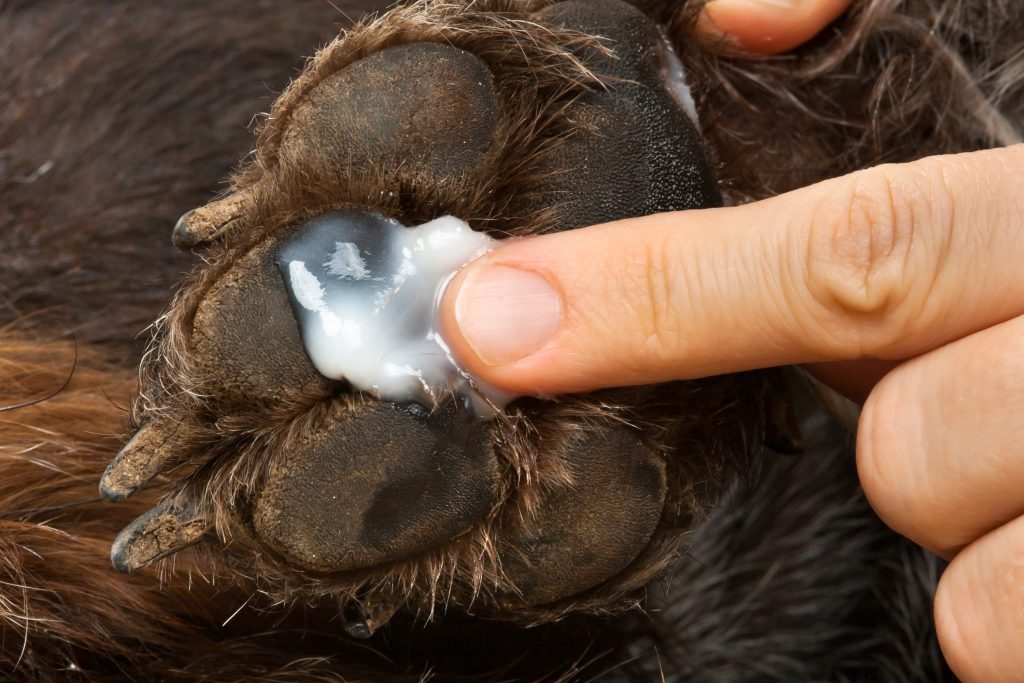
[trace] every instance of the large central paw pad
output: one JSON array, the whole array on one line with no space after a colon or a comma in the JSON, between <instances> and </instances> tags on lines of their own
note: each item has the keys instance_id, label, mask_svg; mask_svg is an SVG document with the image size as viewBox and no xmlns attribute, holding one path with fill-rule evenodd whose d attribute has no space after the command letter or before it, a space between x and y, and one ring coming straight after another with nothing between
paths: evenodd
<instances>
[{"instance_id":1,"label":"large central paw pad","mask_svg":"<svg viewBox=\"0 0 1024 683\"><path fill-rule=\"evenodd\" d=\"M523 398L503 407L456 370L425 316L440 277L495 238L552 231L655 212L717 205L721 201L679 63L650 19L618 0L561 2L520 14L484 1L464 7L427 2L395 10L325 47L276 103L260 135L254 160L237 175L231 195L186 214L174 229L176 245L205 248L203 262L159 324L134 413L139 429L103 475L101 490L108 499L124 499L159 473L174 470L175 485L158 507L126 527L113 546L114 565L129 571L203 540L232 570L256 576L286 599L330 594L360 607L356 633L367 634L401 604L429 613L436 601L496 617L532 621L557 617L569 610L603 610L628 605L640 588L661 570L728 481L729 463L746 457L755 442L737 426L757 424L763 390L757 379L742 377L624 389L544 401ZM470 242L417 243L464 230Z\"/></svg>"},{"instance_id":2,"label":"large central paw pad","mask_svg":"<svg viewBox=\"0 0 1024 683\"><path fill-rule=\"evenodd\" d=\"M392 562L440 545L464 533L486 516L497 499L499 471L486 429L451 400L429 414L384 403L366 403L353 410L334 407L320 430L311 432L269 466L252 508L255 533L290 561L306 569L324 572L354 570Z\"/></svg>"}]
</instances>

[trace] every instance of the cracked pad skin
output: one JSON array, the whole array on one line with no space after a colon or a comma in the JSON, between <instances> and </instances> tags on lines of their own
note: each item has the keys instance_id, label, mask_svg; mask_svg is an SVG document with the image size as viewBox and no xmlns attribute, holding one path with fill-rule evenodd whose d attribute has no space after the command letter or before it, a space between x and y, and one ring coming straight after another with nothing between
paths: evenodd
<instances>
[{"instance_id":1,"label":"cracked pad skin","mask_svg":"<svg viewBox=\"0 0 1024 683\"><path fill-rule=\"evenodd\" d=\"M397 9L327 46L277 101L258 139L255 158L235 176L231 195L186 214L173 230L176 245L204 249L204 259L159 325L133 416L139 432L105 472L100 490L111 500L126 497L159 471L182 472L158 509L130 525L114 543L114 565L130 571L203 539L230 571L257 576L284 600L333 596L378 614L400 607L431 610L442 589L450 606L492 617L535 623L572 611L602 611L627 606L678 550L683 534L699 522L758 437L737 431L736 424L757 425L763 386L755 375L621 389L544 401L522 398L491 423L475 422L464 404L449 397L436 406L390 405L320 376L308 361L274 260L281 241L307 219L338 208L372 210L411 226L448 213L498 237L544 233L654 212L721 205L710 157L694 124L665 88L666 49L656 25L634 8L615 0L526 4L520 14L430 4ZM524 24L547 28L524 43Z\"/></svg>"},{"instance_id":2,"label":"cracked pad skin","mask_svg":"<svg viewBox=\"0 0 1024 683\"><path fill-rule=\"evenodd\" d=\"M344 165L354 173L370 173L379 168L401 168L403 173L437 178L465 176L478 169L492 146L497 115L492 76L483 63L468 54L438 44L422 43L392 47L371 55L322 80L292 111L290 125L284 130L278 155L292 165L304 165L313 156L332 164Z\"/></svg>"},{"instance_id":3,"label":"cracked pad skin","mask_svg":"<svg viewBox=\"0 0 1024 683\"><path fill-rule=\"evenodd\" d=\"M313 368L303 350L297 322L291 313L287 294L278 272L269 255L277 252L277 240L270 240L241 258L208 292L198 307L193 328L192 342L198 364L211 394L239 402L254 400L269 402L311 391L328 392L329 381Z\"/></svg>"}]
</instances>

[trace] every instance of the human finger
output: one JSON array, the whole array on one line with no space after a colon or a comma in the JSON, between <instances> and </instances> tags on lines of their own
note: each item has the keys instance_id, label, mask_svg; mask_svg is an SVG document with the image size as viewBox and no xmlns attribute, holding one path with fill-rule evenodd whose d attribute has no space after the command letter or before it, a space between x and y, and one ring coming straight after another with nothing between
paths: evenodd
<instances>
[{"instance_id":1,"label":"human finger","mask_svg":"<svg viewBox=\"0 0 1024 683\"><path fill-rule=\"evenodd\" d=\"M859 474L864 490L877 513L889 526L922 545L948 557L977 538L1024 513L1024 442L1020 439L1024 429L1024 317L1018 317L959 340L907 362L892 371L876 387L862 410L858 433L857 456Z\"/></svg>"},{"instance_id":2,"label":"human finger","mask_svg":"<svg viewBox=\"0 0 1024 683\"><path fill-rule=\"evenodd\" d=\"M1024 640L1024 612L1020 607L1024 600L1024 518L1018 518L975 541L956 556L941 578L937 590L935 605L935 622L939 642L947 661L960 680L966 683L1014 683L1021 680L1021 673L1024 669L1024 650L1019 646Z\"/></svg>"},{"instance_id":3,"label":"human finger","mask_svg":"<svg viewBox=\"0 0 1024 683\"><path fill-rule=\"evenodd\" d=\"M1024 312L1024 285L1019 265L1024 259L1024 195L1017 186L1024 167L1024 146L929 158L909 164L880 166L745 206L663 214L509 242L462 269L441 300L442 331L461 363L483 381L515 393L550 394L690 378L785 364L874 358L888 360L908 358Z\"/></svg>"},{"instance_id":4,"label":"human finger","mask_svg":"<svg viewBox=\"0 0 1024 683\"><path fill-rule=\"evenodd\" d=\"M698 28L706 34L714 36L721 35L745 52L757 54L776 54L790 50L810 40L841 15L851 5L851 0L713 0L705 6Z\"/></svg>"}]
</instances>

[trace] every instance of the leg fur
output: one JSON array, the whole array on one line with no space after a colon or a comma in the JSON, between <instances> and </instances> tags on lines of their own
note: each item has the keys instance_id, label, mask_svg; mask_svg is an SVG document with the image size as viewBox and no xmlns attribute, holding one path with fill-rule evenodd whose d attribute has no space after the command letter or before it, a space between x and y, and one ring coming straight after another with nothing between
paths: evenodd
<instances>
[{"instance_id":1,"label":"leg fur","mask_svg":"<svg viewBox=\"0 0 1024 683\"><path fill-rule=\"evenodd\" d=\"M883 529L858 492L848 437L826 424L817 406L806 407L808 448L798 457L767 454L701 529L666 585L652 589L647 612L612 619L574 618L534 630L440 616L436 624L402 621L362 647L341 633L338 604L273 605L255 583L222 576L209 556L187 551L173 565L127 577L109 568L108 546L119 529L157 500L160 490L115 506L100 501L95 481L121 444L142 347L137 335L158 313L188 262L168 248L169 227L182 212L227 189L220 181L253 143L245 128L298 71L298 55L311 54L347 20L326 2L256 3L237 1L160 3L16 1L0 5L0 64L0 133L0 539L0 670L20 680L417 680L430 670L441 680L623 680L800 681L810 680L929 681L947 678L930 629L930 597L940 568L937 561ZM1016 0L869 0L796 55L759 63L720 55L721 46L699 44L690 37L700 2L638 2L667 26L695 86L705 134L717 156L722 188L733 202L755 199L867 165L1016 141L1024 124L1024 58L1020 54L1024 9ZM79 357L68 387L43 403L1 411L48 395L63 385L74 361ZM384 3L343 4L353 16Z\"/></svg>"}]
</instances>

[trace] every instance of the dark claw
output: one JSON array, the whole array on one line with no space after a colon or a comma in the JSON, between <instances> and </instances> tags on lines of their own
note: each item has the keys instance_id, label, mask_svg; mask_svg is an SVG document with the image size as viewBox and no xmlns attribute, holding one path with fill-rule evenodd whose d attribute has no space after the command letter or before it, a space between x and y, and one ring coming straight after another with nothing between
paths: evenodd
<instances>
[{"instance_id":1,"label":"dark claw","mask_svg":"<svg viewBox=\"0 0 1024 683\"><path fill-rule=\"evenodd\" d=\"M99 487L100 494L104 499L116 502L124 500L133 494L154 476L159 473L172 458L180 455L175 437L178 429L177 423L155 422L142 427L121 450L102 475Z\"/></svg>"},{"instance_id":2,"label":"dark claw","mask_svg":"<svg viewBox=\"0 0 1024 683\"><path fill-rule=\"evenodd\" d=\"M378 630L389 622L400 606L397 601L380 601L372 603L368 603L356 600L350 600L342 607L342 616L345 630L350 636L360 639L368 639Z\"/></svg>"},{"instance_id":3,"label":"dark claw","mask_svg":"<svg viewBox=\"0 0 1024 683\"><path fill-rule=\"evenodd\" d=\"M213 241L228 231L237 220L244 215L246 207L252 196L251 189L234 193L187 212L180 217L171 233L174 246L182 250L187 250Z\"/></svg>"},{"instance_id":4,"label":"dark claw","mask_svg":"<svg viewBox=\"0 0 1024 683\"><path fill-rule=\"evenodd\" d=\"M199 541L210 525L187 507L171 500L161 503L135 520L118 534L111 549L111 563L118 571L130 572L187 547Z\"/></svg>"}]
</instances>

